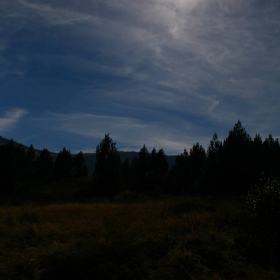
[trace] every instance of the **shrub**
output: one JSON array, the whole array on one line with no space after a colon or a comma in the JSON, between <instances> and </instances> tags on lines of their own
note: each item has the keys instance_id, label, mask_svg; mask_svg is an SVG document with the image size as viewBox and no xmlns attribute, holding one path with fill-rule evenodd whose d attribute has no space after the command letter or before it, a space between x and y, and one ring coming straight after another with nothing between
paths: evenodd
<instances>
[{"instance_id":1,"label":"shrub","mask_svg":"<svg viewBox=\"0 0 280 280\"><path fill-rule=\"evenodd\" d=\"M250 229L255 237L257 237L263 250L267 252L271 256L280 256L280 238L279 240L280 234L280 179L265 179L267 180L262 180L260 184L255 186L249 191L245 207L250 223Z\"/></svg>"}]
</instances>

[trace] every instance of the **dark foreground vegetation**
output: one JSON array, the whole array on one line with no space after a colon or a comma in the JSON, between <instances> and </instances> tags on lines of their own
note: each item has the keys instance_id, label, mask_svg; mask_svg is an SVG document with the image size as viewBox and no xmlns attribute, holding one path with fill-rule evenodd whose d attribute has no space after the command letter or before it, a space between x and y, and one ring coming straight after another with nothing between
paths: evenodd
<instances>
[{"instance_id":1,"label":"dark foreground vegetation","mask_svg":"<svg viewBox=\"0 0 280 280\"><path fill-rule=\"evenodd\" d=\"M55 163L47 148L36 155L32 144L27 150L11 141L0 147L0 279L28 279L32 280L65 279L231 279L280 279L280 160L280 148L278 140L270 136L263 141L258 134L253 140L247 133L238 121L224 141L220 142L215 133L206 152L197 142L189 152L185 151L177 157L174 166L169 167L163 150L149 152L144 145L133 160L121 162L116 145L107 134L96 149L95 173L88 175L83 153L74 156L64 148L57 156Z\"/></svg>"},{"instance_id":2,"label":"dark foreground vegetation","mask_svg":"<svg viewBox=\"0 0 280 280\"><path fill-rule=\"evenodd\" d=\"M37 280L58 279L121 279L221 279L279 279L279 238L276 244L275 228L266 220L256 221L255 216L259 213L246 206L253 206L249 198L233 197L159 197L153 199L143 195L126 192L110 199L84 203L58 203L42 205L28 204L19 206L5 205L0 206L0 279L7 280L20 279ZM268 226L272 231L263 231L262 226ZM273 209L266 207L262 211L270 210L272 214ZM260 212L261 217L266 212Z\"/></svg>"}]
</instances>

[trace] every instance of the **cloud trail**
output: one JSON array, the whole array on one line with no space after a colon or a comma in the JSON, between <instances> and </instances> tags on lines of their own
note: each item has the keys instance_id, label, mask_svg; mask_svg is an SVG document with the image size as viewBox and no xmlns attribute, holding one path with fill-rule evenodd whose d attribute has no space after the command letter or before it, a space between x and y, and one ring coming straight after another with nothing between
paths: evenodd
<instances>
[{"instance_id":1,"label":"cloud trail","mask_svg":"<svg viewBox=\"0 0 280 280\"><path fill-rule=\"evenodd\" d=\"M151 150L154 146L158 149L163 148L169 154L177 154L183 152L184 148L190 148L197 140L204 144L208 143L209 138L192 136L195 130L191 125L185 122L180 124L176 127L168 126L161 122L150 121L148 122L133 118L101 115L85 114L81 113L69 114L59 114L50 112L46 115L36 121L44 123L44 127L48 127L52 130L56 130L62 132L72 135L77 135L81 137L86 137L95 140L95 143L99 143L103 139L105 134L109 133L110 135L120 148L120 150L138 150L145 144Z\"/></svg>"},{"instance_id":2,"label":"cloud trail","mask_svg":"<svg viewBox=\"0 0 280 280\"><path fill-rule=\"evenodd\" d=\"M17 108L13 108L15 109L11 109L5 112L4 111L4 115L1 119L0 117L0 132L5 132L10 130L28 113L26 110Z\"/></svg>"}]
</instances>

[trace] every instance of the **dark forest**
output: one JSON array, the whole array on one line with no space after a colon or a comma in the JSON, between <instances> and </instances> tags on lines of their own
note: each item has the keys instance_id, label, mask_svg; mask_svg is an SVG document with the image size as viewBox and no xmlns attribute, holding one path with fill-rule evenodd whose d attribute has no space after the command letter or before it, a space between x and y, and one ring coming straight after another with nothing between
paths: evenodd
<instances>
[{"instance_id":1,"label":"dark forest","mask_svg":"<svg viewBox=\"0 0 280 280\"><path fill-rule=\"evenodd\" d=\"M39 154L35 152L33 145L26 149L21 145L17 145L11 140L6 144L0 146L0 195L8 195L32 182L41 183L47 183L70 178L78 178L86 176L92 176L92 180L87 193L92 195L113 196L123 191L140 192L155 194L169 194L178 195L182 194L203 195L242 195L247 194L251 187L257 184L264 179L278 177L280 168L280 149L279 140L270 135L263 140L258 134L253 138L248 134L239 120L234 126L224 141L220 141L215 133L206 150L198 143L194 144L190 151L184 150L181 155L177 156L173 166L169 166L163 149L148 151L145 144L131 161L127 159L122 162L116 145L108 133L96 148L96 160L94 173L89 175L84 156L82 152L73 156L65 147L60 151L55 159L47 149L43 149Z\"/></svg>"}]
</instances>

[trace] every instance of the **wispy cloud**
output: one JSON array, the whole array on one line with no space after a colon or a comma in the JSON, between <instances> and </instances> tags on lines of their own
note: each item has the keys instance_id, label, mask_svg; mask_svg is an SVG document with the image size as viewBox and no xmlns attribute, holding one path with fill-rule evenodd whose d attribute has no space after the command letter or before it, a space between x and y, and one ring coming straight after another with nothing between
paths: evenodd
<instances>
[{"instance_id":1,"label":"wispy cloud","mask_svg":"<svg viewBox=\"0 0 280 280\"><path fill-rule=\"evenodd\" d=\"M162 148L169 154L177 154L182 152L184 148L190 149L195 142L199 140L202 144L206 144L211 137L211 135L204 136L192 135L195 133L195 129L189 124L185 123L180 123L176 128L162 122L149 121L149 122L133 118L113 116L85 114L81 113L71 114L63 114L49 113L43 118L39 118L38 121L43 122L44 126L48 126L50 130L54 130L74 135L85 136L91 138L96 145L103 139L105 134L109 133L120 149L121 150L138 150L145 144L151 150L154 146L158 149ZM88 151L87 147L84 151Z\"/></svg>"},{"instance_id":2,"label":"wispy cloud","mask_svg":"<svg viewBox=\"0 0 280 280\"><path fill-rule=\"evenodd\" d=\"M185 143L202 142L209 138L209 129L204 127L202 123L220 129L229 128L240 118L252 132L263 132L276 131L279 135L280 107L279 91L280 55L280 36L279 1L235 0L146 0L140 1L122 0L92 1L19 0L7 2L0 8L4 11L0 21L0 34L3 39L0 46L0 77L5 84L5 77L15 75L14 79L21 79L20 72L37 89L31 94L36 105L42 102L40 93L46 88L51 100L57 100L46 104L47 110L55 111L61 114L49 115L57 130L100 139L108 132L125 147L130 147L130 141L139 146L145 144L177 151L184 148ZM24 102L30 107L30 99L25 98ZM63 83L64 87L57 89L55 85ZM144 114L143 110L149 110L155 113ZM198 133L197 128L207 130L203 133ZM128 106L129 111L123 112L123 106ZM54 98L54 94L61 94L62 98ZM99 112L95 116L86 112ZM188 128L181 132L186 123ZM73 112L85 112L82 114L73 114Z\"/></svg>"},{"instance_id":3,"label":"wispy cloud","mask_svg":"<svg viewBox=\"0 0 280 280\"><path fill-rule=\"evenodd\" d=\"M4 132L8 131L13 128L15 124L19 122L22 118L24 116L29 113L25 110L23 109L13 108L15 109L11 109L5 112L4 111L4 115L1 119L0 117L0 132Z\"/></svg>"},{"instance_id":4,"label":"wispy cloud","mask_svg":"<svg viewBox=\"0 0 280 280\"><path fill-rule=\"evenodd\" d=\"M86 21L90 21L99 22L99 18L93 16L89 14L72 11L67 8L55 8L51 6L53 5L42 3L36 3L24 0L18 0L19 5L20 4L24 7L28 8L46 20L48 24L55 25L66 25L71 24L75 22Z\"/></svg>"}]
</instances>

